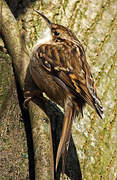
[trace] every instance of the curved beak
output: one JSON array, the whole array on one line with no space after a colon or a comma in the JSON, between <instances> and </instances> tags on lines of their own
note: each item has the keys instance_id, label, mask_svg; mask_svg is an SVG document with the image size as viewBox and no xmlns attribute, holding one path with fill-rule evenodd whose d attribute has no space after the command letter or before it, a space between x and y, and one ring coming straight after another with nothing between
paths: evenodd
<instances>
[{"instance_id":1,"label":"curved beak","mask_svg":"<svg viewBox=\"0 0 117 180\"><path fill-rule=\"evenodd\" d=\"M52 23L50 21L43 13L39 11L34 9L35 13L36 12L41 16L42 16L47 23L49 27L50 27Z\"/></svg>"}]
</instances>

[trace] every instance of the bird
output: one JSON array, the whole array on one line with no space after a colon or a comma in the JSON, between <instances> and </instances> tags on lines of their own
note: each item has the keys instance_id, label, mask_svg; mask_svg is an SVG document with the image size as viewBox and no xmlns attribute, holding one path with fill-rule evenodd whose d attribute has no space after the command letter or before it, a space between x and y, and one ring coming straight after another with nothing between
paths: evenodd
<instances>
[{"instance_id":1,"label":"bird","mask_svg":"<svg viewBox=\"0 0 117 180\"><path fill-rule=\"evenodd\" d=\"M51 22L43 13L38 10L33 10L37 13L46 21L47 27L40 38L37 41L33 47L30 59L29 68L32 78L39 89L35 92L30 92L28 96L25 100L23 104L27 104L34 96L45 93L52 101L61 106L64 110L64 115L62 131L60 140L57 151L56 160L56 164L55 168L57 172L57 170L60 159L62 156L62 172L64 175L65 169L66 159L70 141L71 131L73 121L81 112L83 116L83 108L85 107L86 103L90 105L96 112L101 119L103 114L103 109L101 101L97 94L97 93L93 77L91 72L90 67L86 59L85 51L81 43L73 32L65 26Z\"/></svg>"}]
</instances>

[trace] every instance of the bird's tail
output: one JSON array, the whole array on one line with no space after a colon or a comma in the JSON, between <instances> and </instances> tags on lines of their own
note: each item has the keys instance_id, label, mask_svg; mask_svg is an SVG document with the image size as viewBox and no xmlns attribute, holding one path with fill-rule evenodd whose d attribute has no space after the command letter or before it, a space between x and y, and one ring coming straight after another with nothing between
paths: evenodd
<instances>
[{"instance_id":1,"label":"bird's tail","mask_svg":"<svg viewBox=\"0 0 117 180\"><path fill-rule=\"evenodd\" d=\"M67 153L68 148L69 146L70 136L71 132L70 134L72 123L72 121L73 117L72 119L73 113L73 111L71 107L68 107L65 112L63 124L62 133L60 141L57 152L56 161L56 171L58 166L58 165L61 155L63 155L62 157L63 159L65 158L63 156L65 155L66 156L65 152ZM65 161L64 159L63 162L64 166L65 166Z\"/></svg>"},{"instance_id":2,"label":"bird's tail","mask_svg":"<svg viewBox=\"0 0 117 180\"><path fill-rule=\"evenodd\" d=\"M60 141L57 152L56 161L56 171L58 166L58 164L61 156L62 154L62 174L64 174L65 168L65 163L66 159L69 146L71 131L72 123L76 113L75 114L75 109L73 104L70 98L68 99L67 100L65 104L65 111L63 124L62 133Z\"/></svg>"}]
</instances>

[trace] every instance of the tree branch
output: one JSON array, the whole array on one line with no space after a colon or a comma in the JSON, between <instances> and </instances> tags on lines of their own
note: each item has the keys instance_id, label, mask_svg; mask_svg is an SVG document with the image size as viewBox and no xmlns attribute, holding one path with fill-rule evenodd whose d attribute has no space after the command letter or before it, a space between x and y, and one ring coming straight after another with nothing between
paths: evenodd
<instances>
[{"instance_id":1,"label":"tree branch","mask_svg":"<svg viewBox=\"0 0 117 180\"><path fill-rule=\"evenodd\" d=\"M32 102L29 105L29 111L32 129L33 139L34 144L35 162L35 179L54 179L53 171L52 150L51 143L50 127L50 123L47 116L46 115L39 107ZM16 75L22 91L24 90L26 74L27 74L27 70L29 62L29 57L25 51L25 47L24 43L22 43L23 39L19 31L16 19L14 17L5 1L6 0L3 0L0 4L3 7L0 7L1 11L0 17L1 31L5 44L9 52L9 53L12 57L13 64Z\"/></svg>"}]
</instances>

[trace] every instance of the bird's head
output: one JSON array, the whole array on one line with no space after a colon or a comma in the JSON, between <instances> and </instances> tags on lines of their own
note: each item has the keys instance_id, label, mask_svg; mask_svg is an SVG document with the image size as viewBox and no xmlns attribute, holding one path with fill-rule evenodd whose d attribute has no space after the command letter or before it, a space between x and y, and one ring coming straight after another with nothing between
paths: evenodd
<instances>
[{"instance_id":1,"label":"bird's head","mask_svg":"<svg viewBox=\"0 0 117 180\"><path fill-rule=\"evenodd\" d=\"M67 29L69 28L64 27L64 26L52 23L42 12L35 10L46 22L48 27L48 31L47 29L46 33L50 34L51 38L51 40L56 41L54 42L59 42L63 41L64 42L66 40L73 41L73 39L75 40L77 39L75 35L69 30ZM47 35L45 34L44 34L45 36Z\"/></svg>"}]
</instances>

